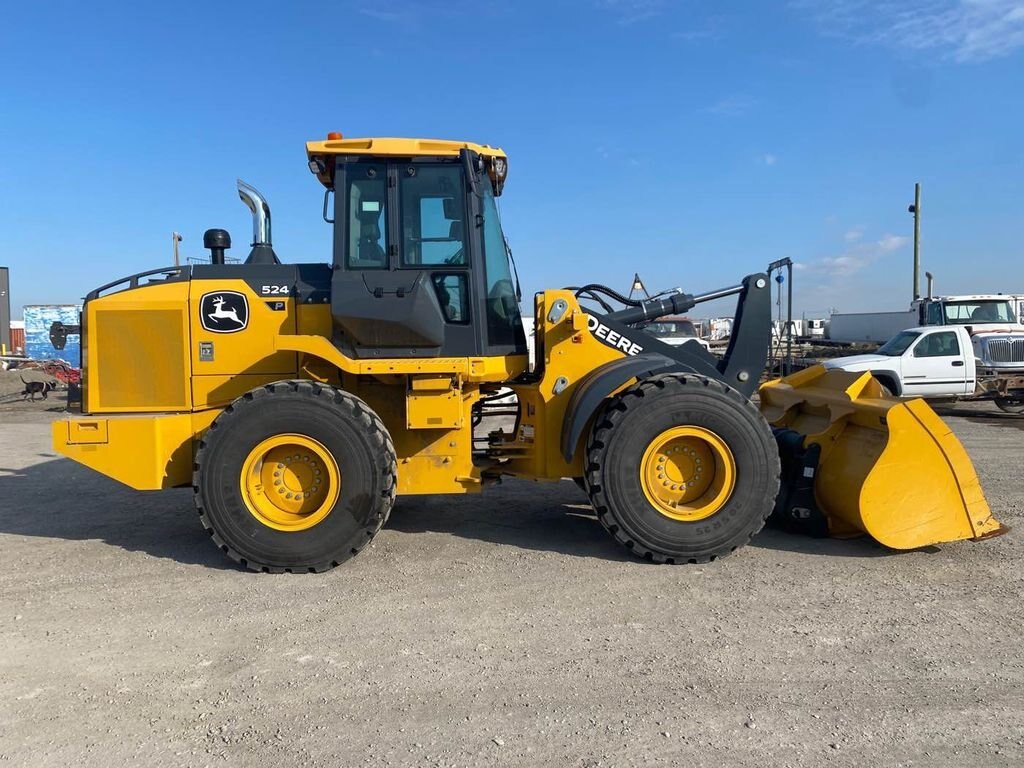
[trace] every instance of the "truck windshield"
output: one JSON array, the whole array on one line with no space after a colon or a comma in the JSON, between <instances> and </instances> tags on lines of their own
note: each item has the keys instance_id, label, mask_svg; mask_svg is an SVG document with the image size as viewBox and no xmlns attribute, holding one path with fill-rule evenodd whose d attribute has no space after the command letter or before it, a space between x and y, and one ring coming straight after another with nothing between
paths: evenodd
<instances>
[{"instance_id":1,"label":"truck windshield","mask_svg":"<svg viewBox=\"0 0 1024 768\"><path fill-rule=\"evenodd\" d=\"M1013 323L1017 321L1009 301L1001 300L965 300L943 302L945 324Z\"/></svg>"},{"instance_id":2,"label":"truck windshield","mask_svg":"<svg viewBox=\"0 0 1024 768\"><path fill-rule=\"evenodd\" d=\"M889 356L899 356L903 354L921 334L915 331L903 331L890 339L877 350L878 354Z\"/></svg>"},{"instance_id":3,"label":"truck windshield","mask_svg":"<svg viewBox=\"0 0 1024 768\"><path fill-rule=\"evenodd\" d=\"M677 336L696 337L697 335L695 327L691 321L665 321L653 322L644 329L655 336Z\"/></svg>"}]
</instances>

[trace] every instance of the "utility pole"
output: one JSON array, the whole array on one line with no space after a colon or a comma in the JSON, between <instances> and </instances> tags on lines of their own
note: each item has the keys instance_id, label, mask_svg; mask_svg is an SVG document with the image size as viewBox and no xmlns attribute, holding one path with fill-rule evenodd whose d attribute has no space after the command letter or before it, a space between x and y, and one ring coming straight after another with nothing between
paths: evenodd
<instances>
[{"instance_id":1,"label":"utility pole","mask_svg":"<svg viewBox=\"0 0 1024 768\"><path fill-rule=\"evenodd\" d=\"M920 275L920 221L921 199L921 183L915 183L915 196L914 203L908 207L908 212L913 213L914 219L913 250L913 300L916 301L920 299L919 275Z\"/></svg>"},{"instance_id":2,"label":"utility pole","mask_svg":"<svg viewBox=\"0 0 1024 768\"><path fill-rule=\"evenodd\" d=\"M179 249L179 244L183 239L179 233L175 231L172 235L174 266L180 266Z\"/></svg>"},{"instance_id":3,"label":"utility pole","mask_svg":"<svg viewBox=\"0 0 1024 768\"><path fill-rule=\"evenodd\" d=\"M10 327L11 314L9 292L9 271L7 267L0 267L0 353L5 355L13 351L12 347Z\"/></svg>"}]
</instances>

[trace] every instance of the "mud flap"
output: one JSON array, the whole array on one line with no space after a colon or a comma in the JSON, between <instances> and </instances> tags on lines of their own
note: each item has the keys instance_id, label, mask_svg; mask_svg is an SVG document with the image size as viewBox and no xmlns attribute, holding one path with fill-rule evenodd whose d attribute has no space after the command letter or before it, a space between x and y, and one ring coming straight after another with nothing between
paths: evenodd
<instances>
[{"instance_id":1,"label":"mud flap","mask_svg":"<svg viewBox=\"0 0 1024 768\"><path fill-rule=\"evenodd\" d=\"M816 366L760 387L761 411L774 428L783 461L783 488L776 506L775 519L785 527L815 534L845 537L867 534L889 548L908 549L963 539L977 540L1002 534L1008 530L993 518L968 455L951 430L922 399L903 401L887 396L870 373L850 373Z\"/></svg>"}]
</instances>

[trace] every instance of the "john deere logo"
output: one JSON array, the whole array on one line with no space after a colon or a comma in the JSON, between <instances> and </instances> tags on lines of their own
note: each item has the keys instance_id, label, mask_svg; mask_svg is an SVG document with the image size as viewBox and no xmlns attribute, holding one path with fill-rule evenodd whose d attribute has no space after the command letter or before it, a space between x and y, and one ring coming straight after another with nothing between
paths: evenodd
<instances>
[{"instance_id":1,"label":"john deere logo","mask_svg":"<svg viewBox=\"0 0 1024 768\"><path fill-rule=\"evenodd\" d=\"M205 330L216 333L232 333L240 331L246 328L248 321L248 305L246 297L241 293L230 291L222 291L202 295L200 309L200 317L202 326Z\"/></svg>"}]
</instances>

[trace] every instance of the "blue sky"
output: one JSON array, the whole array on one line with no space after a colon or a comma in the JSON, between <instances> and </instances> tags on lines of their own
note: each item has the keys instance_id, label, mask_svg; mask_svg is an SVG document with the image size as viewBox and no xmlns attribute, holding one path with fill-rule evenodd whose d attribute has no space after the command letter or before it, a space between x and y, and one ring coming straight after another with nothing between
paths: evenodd
<instances>
[{"instance_id":1,"label":"blue sky","mask_svg":"<svg viewBox=\"0 0 1024 768\"><path fill-rule=\"evenodd\" d=\"M7 3L0 22L0 263L11 267L13 316L27 303L73 302L94 286L134 272L171 263L171 230L183 232L183 255L200 255L203 230L217 225L229 229L242 256L251 231L249 216L233 191L236 176L255 184L272 203L275 248L284 261L328 261L329 230L320 217L322 191L305 166L303 142L334 129L348 135L408 135L472 140L501 146L510 154L510 176L501 207L526 292L590 280L626 289L637 270L651 289L678 286L694 292L724 286L784 255L798 261L796 311L902 309L909 299L912 184L924 183L923 259L942 292L1024 291L1024 0L823 0L710 2L657 0L565 0L529 1L323 0L319 2Z\"/></svg>"}]
</instances>

